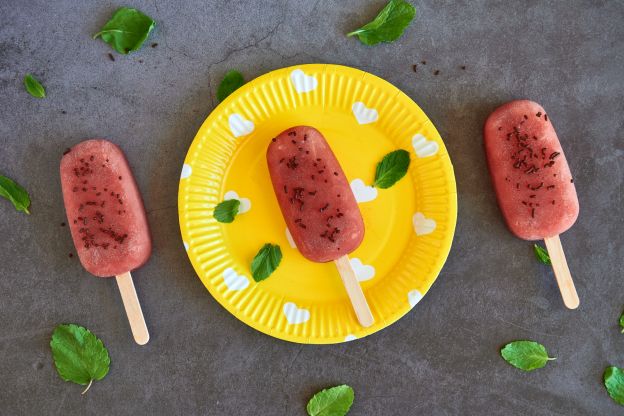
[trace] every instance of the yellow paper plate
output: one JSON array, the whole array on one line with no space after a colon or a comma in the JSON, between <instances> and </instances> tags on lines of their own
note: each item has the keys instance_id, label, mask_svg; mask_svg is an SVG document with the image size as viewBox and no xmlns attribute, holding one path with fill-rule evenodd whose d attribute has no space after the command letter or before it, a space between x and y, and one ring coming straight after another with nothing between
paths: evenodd
<instances>
[{"instance_id":1,"label":"yellow paper plate","mask_svg":"<svg viewBox=\"0 0 624 416\"><path fill-rule=\"evenodd\" d=\"M215 109L202 125L189 150L182 171L178 197L181 233L189 257L202 282L219 303L243 322L264 333L292 342L321 344L345 342L371 334L393 323L415 306L434 282L449 253L455 228L457 211L455 179L451 162L438 132L422 110L407 96L391 84L369 73L338 65L312 64L280 69L259 77L237 90ZM366 232L363 243L350 257L376 321L372 327L364 328L359 325L334 264L310 262L303 257L292 244L271 186L265 155L270 140L286 128L297 125L309 125L317 128L325 136L339 160L357 198L365 222ZM410 151L412 161L407 175L389 189L377 189L367 186L373 182L376 165L384 155L399 148ZM281 245L283 262L267 280L257 283L251 278L250 263L261 246L268 242ZM240 213L232 224L221 224L213 218L214 207L223 199L240 199Z\"/></svg>"}]
</instances>

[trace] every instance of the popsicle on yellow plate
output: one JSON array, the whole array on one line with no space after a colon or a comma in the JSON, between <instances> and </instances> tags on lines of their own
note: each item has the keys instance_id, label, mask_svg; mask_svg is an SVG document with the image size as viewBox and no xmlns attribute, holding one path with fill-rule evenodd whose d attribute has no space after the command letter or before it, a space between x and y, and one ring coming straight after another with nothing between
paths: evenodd
<instances>
[{"instance_id":1,"label":"popsicle on yellow plate","mask_svg":"<svg viewBox=\"0 0 624 416\"><path fill-rule=\"evenodd\" d=\"M484 142L490 173L497 197L498 203L509 229L518 237L527 240L545 240L564 301L569 308L576 308L579 302L558 236L572 226L578 217L579 206L573 179L562 148L549 116L539 104L528 100L516 100L503 105L495 110L488 118L484 127Z\"/></svg>"},{"instance_id":2,"label":"popsicle on yellow plate","mask_svg":"<svg viewBox=\"0 0 624 416\"><path fill-rule=\"evenodd\" d=\"M374 321L366 300L349 262L348 255L360 245L364 236L364 223L356 201L342 168L322 134L317 129L307 126L296 126L288 129L272 139L267 152L267 162L273 186L281 211L295 243L302 255L312 261L319 262L335 261L361 326L371 326Z\"/></svg>"},{"instance_id":3,"label":"popsicle on yellow plate","mask_svg":"<svg viewBox=\"0 0 624 416\"><path fill-rule=\"evenodd\" d=\"M142 266L148 259L151 253L151 240L145 212L140 194L127 161L122 151L114 144L105 140L97 139L85 141L74 146L63 154L60 166L61 182L64 202L69 226L77 253L84 268L93 275L100 277L108 277L115 276L121 292L123 301L136 342L140 344L148 343L149 335L131 277L130 271Z\"/></svg>"}]
</instances>

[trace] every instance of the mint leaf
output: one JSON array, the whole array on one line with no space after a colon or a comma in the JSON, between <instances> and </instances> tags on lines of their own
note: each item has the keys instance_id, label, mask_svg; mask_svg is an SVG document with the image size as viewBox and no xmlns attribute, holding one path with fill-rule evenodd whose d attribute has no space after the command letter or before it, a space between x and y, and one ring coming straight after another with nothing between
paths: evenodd
<instances>
[{"instance_id":1,"label":"mint leaf","mask_svg":"<svg viewBox=\"0 0 624 416\"><path fill-rule=\"evenodd\" d=\"M57 326L54 330L50 344L55 365L58 373L63 380L88 386L82 393L86 393L94 380L100 380L105 377L109 370L110 364L110 358L107 350L100 339L98 338L86 328L73 324L65 324Z\"/></svg>"},{"instance_id":2,"label":"mint leaf","mask_svg":"<svg viewBox=\"0 0 624 416\"><path fill-rule=\"evenodd\" d=\"M0 175L0 196L1 196L9 200L14 206L17 211L25 212L26 214L30 214L28 209L31 202L27 191L21 186L12 180L4 176Z\"/></svg>"},{"instance_id":3,"label":"mint leaf","mask_svg":"<svg viewBox=\"0 0 624 416\"><path fill-rule=\"evenodd\" d=\"M222 102L228 96L243 85L245 84L244 78L241 73L235 70L229 70L225 75L218 88L217 95L217 99Z\"/></svg>"},{"instance_id":4,"label":"mint leaf","mask_svg":"<svg viewBox=\"0 0 624 416\"><path fill-rule=\"evenodd\" d=\"M233 222L238 212L240 204L240 200L236 199L231 199L229 200L225 200L220 203L215 207L213 215L216 220L223 223L229 223Z\"/></svg>"},{"instance_id":5,"label":"mint leaf","mask_svg":"<svg viewBox=\"0 0 624 416\"><path fill-rule=\"evenodd\" d=\"M617 367L612 366L605 369L603 377L605 386L609 395L613 400L619 404L624 406L624 371Z\"/></svg>"},{"instance_id":6,"label":"mint leaf","mask_svg":"<svg viewBox=\"0 0 624 416\"><path fill-rule=\"evenodd\" d=\"M32 96L36 98L44 98L46 95L45 90L41 83L30 74L26 74L23 80L24 85L28 93Z\"/></svg>"},{"instance_id":7,"label":"mint leaf","mask_svg":"<svg viewBox=\"0 0 624 416\"><path fill-rule=\"evenodd\" d=\"M280 264L282 257L282 253L280 248L278 245L274 245L267 243L261 248L252 261L251 268L252 276L256 282L260 282L270 276Z\"/></svg>"},{"instance_id":8,"label":"mint leaf","mask_svg":"<svg viewBox=\"0 0 624 416\"><path fill-rule=\"evenodd\" d=\"M531 371L545 366L548 361L556 359L554 358L550 358L544 346L534 341L523 340L511 342L501 349L501 356L509 363L517 368L526 371Z\"/></svg>"},{"instance_id":9,"label":"mint leaf","mask_svg":"<svg viewBox=\"0 0 624 416\"><path fill-rule=\"evenodd\" d=\"M354 392L352 388L346 385L340 385L327 389L325 389L315 394L310 400L307 405L307 412L309 416L343 416L347 414L354 400Z\"/></svg>"},{"instance_id":10,"label":"mint leaf","mask_svg":"<svg viewBox=\"0 0 624 416\"><path fill-rule=\"evenodd\" d=\"M125 54L140 49L145 40L153 29L155 24L154 20L136 9L126 7L122 7L115 12L113 16L105 25L100 32L96 33L93 37L94 40L99 37L114 48L118 53Z\"/></svg>"},{"instance_id":11,"label":"mint leaf","mask_svg":"<svg viewBox=\"0 0 624 416\"><path fill-rule=\"evenodd\" d=\"M415 8L409 3L403 0L391 0L377 16L373 21L354 31L347 34L347 36L357 36L362 43L368 45L374 45L381 42L391 42L399 38L415 16L416 12Z\"/></svg>"},{"instance_id":12,"label":"mint leaf","mask_svg":"<svg viewBox=\"0 0 624 416\"><path fill-rule=\"evenodd\" d=\"M551 260L549 255L546 249L543 248L537 244L534 244L534 252L538 260L542 263L546 265L552 265Z\"/></svg>"},{"instance_id":13,"label":"mint leaf","mask_svg":"<svg viewBox=\"0 0 624 416\"><path fill-rule=\"evenodd\" d=\"M383 189L389 188L399 180L404 177L407 172L410 162L409 152L401 149L387 154L378 164L376 168L375 179L374 186Z\"/></svg>"},{"instance_id":14,"label":"mint leaf","mask_svg":"<svg viewBox=\"0 0 624 416\"><path fill-rule=\"evenodd\" d=\"M619 322L619 324L622 329L622 331L620 332L624 333L624 312L623 312L620 317Z\"/></svg>"}]
</instances>

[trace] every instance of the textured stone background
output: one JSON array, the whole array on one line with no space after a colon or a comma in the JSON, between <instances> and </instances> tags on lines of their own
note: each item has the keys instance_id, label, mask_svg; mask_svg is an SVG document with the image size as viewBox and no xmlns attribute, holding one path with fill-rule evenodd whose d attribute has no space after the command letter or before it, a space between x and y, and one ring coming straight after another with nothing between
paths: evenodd
<instances>
[{"instance_id":1,"label":"textured stone background","mask_svg":"<svg viewBox=\"0 0 624 416\"><path fill-rule=\"evenodd\" d=\"M0 409L2 415L303 415L306 401L316 389L347 382L357 391L352 415L615 415L623 411L606 395L601 374L608 364L624 366L624 339L616 324L624 303L622 286L624 145L624 3L620 1L417 1L418 16L403 38L393 44L366 47L343 34L369 20L383 6L384 0L314 1L130 1L158 21L150 41L160 45L109 61L107 44L90 38L123 2L4 0L0 2L0 171L24 184L33 197L32 216L16 213L6 201L0 201ZM339 63L367 70L392 82L420 104L440 130L455 165L459 195L458 227L451 254L434 287L418 306L396 324L365 340L337 346L302 346L272 339L240 323L213 300L196 276L183 250L178 228L176 200L179 172L187 149L202 121L214 109L216 86L227 69L238 68L249 79L283 66L315 62ZM564 309L551 270L535 261L530 243L515 239L506 229L497 208L484 161L481 128L488 113L503 101L527 97L542 103L555 124L575 177L581 206L579 221L562 238L581 299L578 311ZM60 154L66 148L90 136L111 138L122 146L132 164L148 210L155 246L151 261L134 275L153 340L143 348L133 343L114 281L89 277L68 253L73 250L69 232L59 225L65 220L57 171ZM80 387L60 380L53 367L48 345L52 328L60 322L76 322L91 328L108 345L113 361L109 375L82 397ZM509 367L497 354L502 344L521 337L541 340L558 360L529 375ZM33 72L48 89L46 100L32 99L22 88L24 73ZM427 60L414 74L411 64Z\"/></svg>"}]
</instances>

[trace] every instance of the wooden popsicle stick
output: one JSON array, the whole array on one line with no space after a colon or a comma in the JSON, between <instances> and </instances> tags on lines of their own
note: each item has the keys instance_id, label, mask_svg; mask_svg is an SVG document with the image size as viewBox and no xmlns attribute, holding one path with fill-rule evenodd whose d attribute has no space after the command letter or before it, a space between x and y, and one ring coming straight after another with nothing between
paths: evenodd
<instances>
[{"instance_id":1,"label":"wooden popsicle stick","mask_svg":"<svg viewBox=\"0 0 624 416\"><path fill-rule=\"evenodd\" d=\"M134 338L137 344L144 345L148 342L150 337L144 318L130 271L116 276L116 280L119 288L124 306Z\"/></svg>"},{"instance_id":2,"label":"wooden popsicle stick","mask_svg":"<svg viewBox=\"0 0 624 416\"><path fill-rule=\"evenodd\" d=\"M335 260L336 265L359 322L364 327L370 327L374 322L374 318L365 297L349 259L348 255L345 255Z\"/></svg>"},{"instance_id":3,"label":"wooden popsicle stick","mask_svg":"<svg viewBox=\"0 0 624 416\"><path fill-rule=\"evenodd\" d=\"M559 235L548 237L544 239L551 261L555 275L565 306L570 309L576 309L579 305L580 301L574 285L560 240Z\"/></svg>"}]
</instances>

